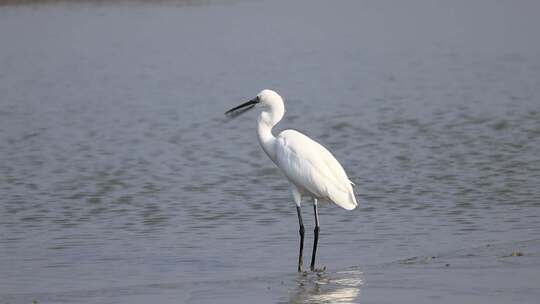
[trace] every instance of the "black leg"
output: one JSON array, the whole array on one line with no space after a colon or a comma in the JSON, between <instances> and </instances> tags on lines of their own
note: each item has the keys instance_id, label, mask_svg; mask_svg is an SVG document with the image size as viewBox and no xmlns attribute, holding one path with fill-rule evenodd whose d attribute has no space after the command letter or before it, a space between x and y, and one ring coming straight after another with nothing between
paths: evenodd
<instances>
[{"instance_id":1,"label":"black leg","mask_svg":"<svg viewBox=\"0 0 540 304\"><path fill-rule=\"evenodd\" d=\"M303 270L303 255L304 235L304 227L301 214L301 210L299 206L297 206L297 211L299 224L300 244L299 254L298 265L298 272L302 272Z\"/></svg>"},{"instance_id":2,"label":"black leg","mask_svg":"<svg viewBox=\"0 0 540 304\"><path fill-rule=\"evenodd\" d=\"M315 271L315 265L317 246L318 242L319 230L319 221L317 205L317 201L315 198L314 205L315 224L314 235L314 241L312 257L310 269L312 270L310 271Z\"/></svg>"}]
</instances>

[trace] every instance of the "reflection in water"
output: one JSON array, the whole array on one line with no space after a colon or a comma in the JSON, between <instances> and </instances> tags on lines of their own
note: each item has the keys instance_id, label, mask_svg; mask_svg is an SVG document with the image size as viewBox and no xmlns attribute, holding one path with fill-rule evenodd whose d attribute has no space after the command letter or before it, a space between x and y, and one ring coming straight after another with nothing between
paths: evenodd
<instances>
[{"instance_id":1,"label":"reflection in water","mask_svg":"<svg viewBox=\"0 0 540 304\"><path fill-rule=\"evenodd\" d=\"M313 274L308 274L301 276L298 280L298 289L291 299L290 303L358 303L357 298L359 294L361 285L365 285L362 272L355 270L350 271L343 271L331 274L324 272Z\"/></svg>"}]
</instances>

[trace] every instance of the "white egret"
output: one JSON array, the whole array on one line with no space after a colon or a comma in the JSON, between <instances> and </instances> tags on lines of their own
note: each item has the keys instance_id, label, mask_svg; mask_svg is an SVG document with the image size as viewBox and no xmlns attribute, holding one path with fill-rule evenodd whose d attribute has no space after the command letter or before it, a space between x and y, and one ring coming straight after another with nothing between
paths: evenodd
<instances>
[{"instance_id":1,"label":"white egret","mask_svg":"<svg viewBox=\"0 0 540 304\"><path fill-rule=\"evenodd\" d=\"M357 203L352 187L353 183L348 179L347 175L341 165L329 151L321 145L300 132L293 130L284 130L275 138L272 133L272 128L283 118L285 111L283 98L273 90L263 90L253 99L229 110L225 114L231 117L235 117L256 106L261 107L261 111L257 123L257 133L259 142L264 151L268 156L281 170L290 182L290 188L296 206L300 229L300 246L298 264L298 272L303 271L303 257L304 227L301 214L301 202L302 196L309 196L313 198L313 203L315 219L314 242L310 270L315 271L315 261L319 231L318 202L328 202L333 203L347 210L356 209Z\"/></svg>"}]
</instances>

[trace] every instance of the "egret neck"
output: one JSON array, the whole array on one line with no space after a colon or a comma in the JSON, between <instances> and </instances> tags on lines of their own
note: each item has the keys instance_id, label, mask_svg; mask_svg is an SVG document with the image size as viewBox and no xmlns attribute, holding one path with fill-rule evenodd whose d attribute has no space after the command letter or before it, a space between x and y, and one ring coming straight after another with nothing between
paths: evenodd
<instances>
[{"instance_id":1,"label":"egret neck","mask_svg":"<svg viewBox=\"0 0 540 304\"><path fill-rule=\"evenodd\" d=\"M268 105L265 106L263 110L260 114L258 118L257 125L257 133L259 142L265 152L272 161L276 164L276 160L275 141L276 139L272 133L272 128L284 117L285 110L283 102L280 97L280 100L277 100Z\"/></svg>"}]
</instances>

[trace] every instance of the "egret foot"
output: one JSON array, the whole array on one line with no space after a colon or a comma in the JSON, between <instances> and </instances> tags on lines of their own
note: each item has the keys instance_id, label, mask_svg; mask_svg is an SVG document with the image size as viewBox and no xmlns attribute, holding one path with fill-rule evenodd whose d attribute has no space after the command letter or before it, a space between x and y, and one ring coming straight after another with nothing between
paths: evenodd
<instances>
[{"instance_id":1,"label":"egret foot","mask_svg":"<svg viewBox=\"0 0 540 304\"><path fill-rule=\"evenodd\" d=\"M311 270L312 272L321 273L326 271L326 266L321 267L323 268L318 268L312 267Z\"/></svg>"}]
</instances>

